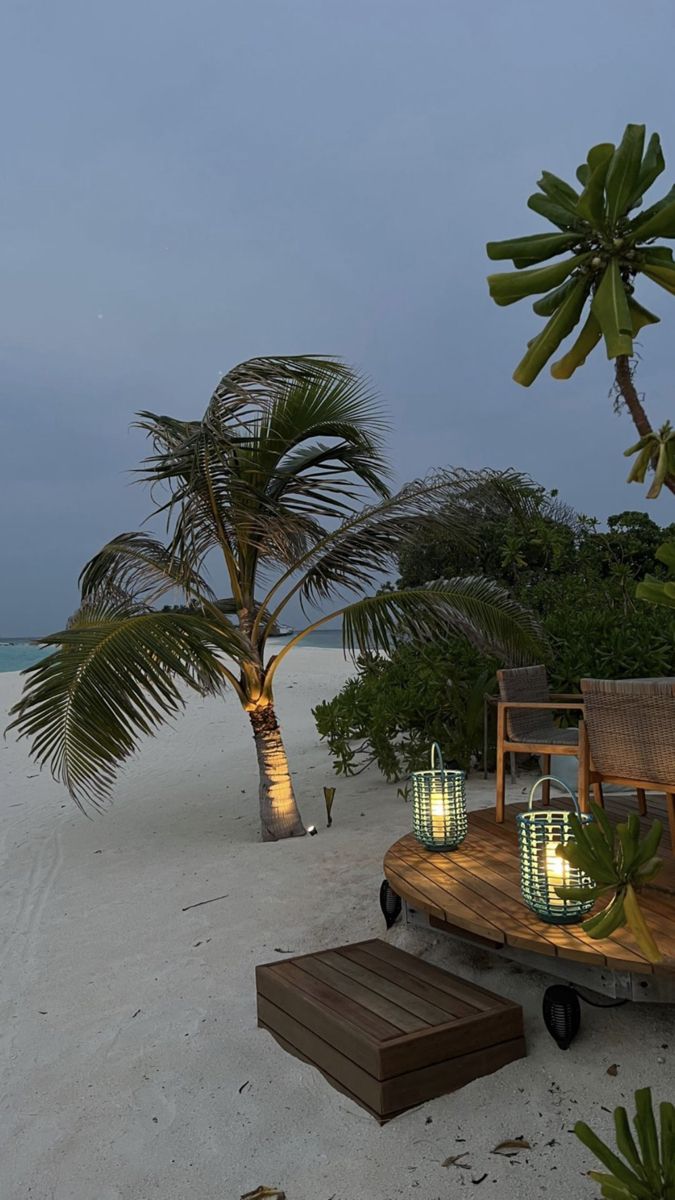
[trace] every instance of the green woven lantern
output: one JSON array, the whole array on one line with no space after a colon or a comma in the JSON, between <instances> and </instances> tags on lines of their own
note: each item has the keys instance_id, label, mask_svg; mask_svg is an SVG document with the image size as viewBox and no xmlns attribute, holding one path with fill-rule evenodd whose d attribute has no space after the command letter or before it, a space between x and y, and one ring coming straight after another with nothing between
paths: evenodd
<instances>
[{"instance_id":1,"label":"green woven lantern","mask_svg":"<svg viewBox=\"0 0 675 1200\"><path fill-rule=\"evenodd\" d=\"M411 778L413 793L413 832L417 840L430 849L440 851L456 849L467 835L467 818L465 798L465 773L460 770L444 769L440 746L435 742L431 748L431 770L412 772Z\"/></svg>"},{"instance_id":2,"label":"green woven lantern","mask_svg":"<svg viewBox=\"0 0 675 1200\"><path fill-rule=\"evenodd\" d=\"M578 817L582 823L591 822L592 816L580 812L576 797L565 784L551 776L544 776L533 785L529 798L529 810L516 815L519 843L521 871L521 891L526 905L543 921L550 924L571 924L580 922L593 906L593 899L584 901L563 899L556 892L556 887L589 887L593 882L582 872L557 855L557 846L573 840L569 811L549 809L533 810L532 805L536 789L547 780L555 783L571 797Z\"/></svg>"}]
</instances>

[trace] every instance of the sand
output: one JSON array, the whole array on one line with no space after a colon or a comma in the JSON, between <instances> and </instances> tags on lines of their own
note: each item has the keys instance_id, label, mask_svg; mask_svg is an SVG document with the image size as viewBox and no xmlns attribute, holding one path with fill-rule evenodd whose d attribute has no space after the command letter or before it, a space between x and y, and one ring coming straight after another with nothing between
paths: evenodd
<instances>
[{"instance_id":1,"label":"sand","mask_svg":"<svg viewBox=\"0 0 675 1200\"><path fill-rule=\"evenodd\" d=\"M256 774L248 726L236 702L192 699L182 719L143 747L119 781L111 812L89 821L11 737L0 747L1 816L0 1015L2 1038L0 1197L9 1200L231 1200L261 1184L282 1186L289 1200L443 1200L464 1193L484 1198L593 1197L596 1190L583 1176L591 1160L569 1130L580 1116L609 1132L609 1110L638 1087L651 1083L660 1099L675 1093L673 1009L633 1004L607 1012L584 1007L582 1032L569 1052L559 1052L540 1022L540 1004L547 978L424 931L398 926L387 939L524 1004L529 1057L450 1096L433 1101L383 1127L255 1027L254 964L385 933L377 902L383 852L409 828L410 809L373 770L353 780L336 779L314 728L310 707L336 691L349 671L339 651L311 648L296 651L279 680L279 706L304 817L320 826L320 836L270 846L257 843ZM523 1136L533 1148L509 1159L490 1153L500 1140ZM0 675L0 707L4 712L20 691L18 675ZM478 808L490 802L493 784L472 778L469 801ZM332 830L324 828L322 785L337 786ZM471 1170L441 1166L446 1157L463 1152ZM183 911L205 899L225 895L225 899Z\"/></svg>"}]
</instances>

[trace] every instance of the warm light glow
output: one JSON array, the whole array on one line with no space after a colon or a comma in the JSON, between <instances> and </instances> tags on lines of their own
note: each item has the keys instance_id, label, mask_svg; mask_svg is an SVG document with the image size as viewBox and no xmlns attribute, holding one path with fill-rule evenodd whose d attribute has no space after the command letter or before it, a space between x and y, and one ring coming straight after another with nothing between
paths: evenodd
<instances>
[{"instance_id":1,"label":"warm light glow","mask_svg":"<svg viewBox=\"0 0 675 1200\"><path fill-rule=\"evenodd\" d=\"M557 848L560 843L556 842L548 842L545 847L546 855L546 873L549 880L554 886L560 886L567 885L569 881L569 865L567 861L557 855Z\"/></svg>"},{"instance_id":2,"label":"warm light glow","mask_svg":"<svg viewBox=\"0 0 675 1200\"><path fill-rule=\"evenodd\" d=\"M564 908L564 901L555 893L555 888L569 885L572 881L570 865L566 860L558 856L556 852L559 842L546 842L545 847L545 867L549 905L553 908Z\"/></svg>"},{"instance_id":3,"label":"warm light glow","mask_svg":"<svg viewBox=\"0 0 675 1200\"><path fill-rule=\"evenodd\" d=\"M432 834L435 839L443 840L445 836L445 818L446 810L444 793L436 789L431 791L430 804L430 808L432 828Z\"/></svg>"}]
</instances>

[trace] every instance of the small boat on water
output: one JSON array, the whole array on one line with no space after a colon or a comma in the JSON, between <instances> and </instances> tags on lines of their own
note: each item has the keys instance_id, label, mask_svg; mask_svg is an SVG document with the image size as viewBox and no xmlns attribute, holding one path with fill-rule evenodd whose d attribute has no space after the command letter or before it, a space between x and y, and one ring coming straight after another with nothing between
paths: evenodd
<instances>
[{"instance_id":1,"label":"small boat on water","mask_svg":"<svg viewBox=\"0 0 675 1200\"><path fill-rule=\"evenodd\" d=\"M285 637L292 635L295 631L294 629L288 626L275 623L269 635L270 638Z\"/></svg>"}]
</instances>

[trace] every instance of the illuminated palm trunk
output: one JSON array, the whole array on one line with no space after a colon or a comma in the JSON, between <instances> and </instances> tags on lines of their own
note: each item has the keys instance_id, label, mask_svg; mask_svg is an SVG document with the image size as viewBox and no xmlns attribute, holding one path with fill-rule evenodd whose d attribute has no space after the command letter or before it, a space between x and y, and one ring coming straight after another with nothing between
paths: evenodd
<instances>
[{"instance_id":1,"label":"illuminated palm trunk","mask_svg":"<svg viewBox=\"0 0 675 1200\"><path fill-rule=\"evenodd\" d=\"M305 836L306 832L296 801L288 765L287 755L274 709L271 704L265 704L249 711L258 760L260 780L259 797L262 841L273 841L291 837Z\"/></svg>"}]
</instances>

